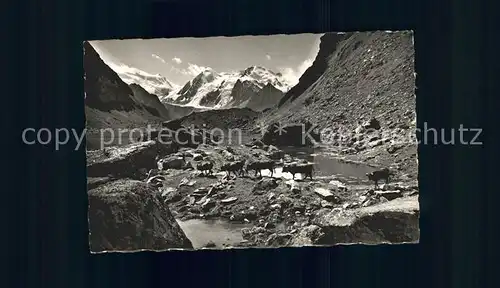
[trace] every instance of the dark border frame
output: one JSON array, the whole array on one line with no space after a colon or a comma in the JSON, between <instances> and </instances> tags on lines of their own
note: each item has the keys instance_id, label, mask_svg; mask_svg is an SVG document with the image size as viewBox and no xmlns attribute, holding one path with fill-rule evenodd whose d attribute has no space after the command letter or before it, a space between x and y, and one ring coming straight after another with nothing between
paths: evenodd
<instances>
[{"instance_id":1,"label":"dark border frame","mask_svg":"<svg viewBox=\"0 0 500 288\"><path fill-rule=\"evenodd\" d=\"M483 133L483 147L420 146L419 153L421 200L421 241L420 245L340 246L333 248L297 248L215 251L89 255L87 225L87 205L84 150L74 151L70 147L56 152L52 147L23 145L18 132L26 127L59 127L84 129L82 40L114 38L201 36L367 30L415 30L418 126L425 121L435 127L452 128L461 124L486 128L492 109L486 94L491 91L492 79L488 77L487 34L491 31L483 24L489 10L480 2L454 1L452 10L449 1L415 1L416 6L402 1L328 2L320 0L234 1L165 0L160 2L93 0L40 2L12 11L11 17L24 22L9 29L11 43L20 37L27 43L8 52L7 63L12 80L6 85L14 90L6 96L8 110L21 118L8 127L16 132L16 141L10 141L8 160L14 157L8 178L16 184L3 192L19 199L5 202L9 235L21 235L20 240L9 241L4 251L13 259L8 265L24 275L13 283L20 287L42 286L53 287L130 287L174 284L174 278L184 286L211 285L215 287L304 286L350 286L365 287L393 285L399 287L427 286L446 287L487 287L487 278L493 275L482 257L493 247L485 236L489 223L486 219L492 200L487 204L489 187L493 187L492 177L491 134ZM13 218L23 220L21 224L10 222ZM12 103L14 98L23 104Z\"/></svg>"}]
</instances>

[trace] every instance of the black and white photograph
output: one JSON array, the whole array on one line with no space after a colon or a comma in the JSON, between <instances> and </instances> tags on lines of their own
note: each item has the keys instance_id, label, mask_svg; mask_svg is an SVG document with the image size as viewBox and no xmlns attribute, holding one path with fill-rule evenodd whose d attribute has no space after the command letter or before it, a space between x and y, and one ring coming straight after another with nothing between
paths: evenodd
<instances>
[{"instance_id":1,"label":"black and white photograph","mask_svg":"<svg viewBox=\"0 0 500 288\"><path fill-rule=\"evenodd\" d=\"M367 32L334 32L318 34L285 34L258 36L152 39L114 39L85 41L83 47L86 130L85 134L88 198L89 247L92 253L213 249L230 249L329 246L348 244L398 244L419 242L419 200L415 80L413 31L371 31Z\"/></svg>"}]
</instances>

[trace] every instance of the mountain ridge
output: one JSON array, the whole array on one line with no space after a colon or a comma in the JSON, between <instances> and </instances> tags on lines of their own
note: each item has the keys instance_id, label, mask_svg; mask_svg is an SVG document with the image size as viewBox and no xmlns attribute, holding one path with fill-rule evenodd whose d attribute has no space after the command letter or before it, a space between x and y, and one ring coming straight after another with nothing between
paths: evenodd
<instances>
[{"instance_id":1,"label":"mountain ridge","mask_svg":"<svg viewBox=\"0 0 500 288\"><path fill-rule=\"evenodd\" d=\"M412 40L408 33L402 32L362 32L338 34L334 33L327 33L321 37L320 49L316 58L311 66L301 76L298 84L290 89L283 97L275 108L270 110L260 121L269 123L278 119L286 122L309 121L324 129L332 123L344 123L353 129L362 121L379 116L386 120L412 122L416 105L415 102L414 50ZM413 111L410 116L399 117L400 110L407 111Z\"/></svg>"},{"instance_id":2,"label":"mountain ridge","mask_svg":"<svg viewBox=\"0 0 500 288\"><path fill-rule=\"evenodd\" d=\"M139 89L133 85L134 90L122 80L118 74L106 64L89 42L84 42L83 49L85 101L86 121L86 126L90 128L99 128L140 126L149 123L158 123L168 119L168 113L157 97Z\"/></svg>"},{"instance_id":3,"label":"mountain ridge","mask_svg":"<svg viewBox=\"0 0 500 288\"><path fill-rule=\"evenodd\" d=\"M252 102L262 102L261 106L254 104L254 109L263 110L277 104L282 95L292 86L286 82L281 73L274 72L261 66L251 66L243 70L234 72L224 72L218 73L210 68L204 70L176 91L171 93L165 97L160 97L161 103L168 103L198 107L203 107L215 109L228 108L245 108L252 98L257 97L271 97L265 101L258 101L252 100ZM272 85L277 91L274 90L270 95L265 95L261 90L268 85ZM277 93L279 90L281 94Z\"/></svg>"}]
</instances>

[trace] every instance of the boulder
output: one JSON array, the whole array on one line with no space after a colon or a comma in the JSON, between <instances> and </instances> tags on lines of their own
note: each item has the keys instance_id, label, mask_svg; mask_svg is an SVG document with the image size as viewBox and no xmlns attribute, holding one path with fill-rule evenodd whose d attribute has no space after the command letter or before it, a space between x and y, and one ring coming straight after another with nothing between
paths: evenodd
<instances>
[{"instance_id":1,"label":"boulder","mask_svg":"<svg viewBox=\"0 0 500 288\"><path fill-rule=\"evenodd\" d=\"M159 145L154 141L143 142L135 143L120 147L107 147L105 154L102 150L87 151L87 177L103 177L114 176L117 178L125 178L129 177L135 179L143 179L144 177L143 169L149 170L150 169L156 168L155 158L158 154Z\"/></svg>"},{"instance_id":2,"label":"boulder","mask_svg":"<svg viewBox=\"0 0 500 288\"><path fill-rule=\"evenodd\" d=\"M345 191L347 190L347 186L343 183L337 180L331 180L328 184L333 190L340 191Z\"/></svg>"},{"instance_id":3,"label":"boulder","mask_svg":"<svg viewBox=\"0 0 500 288\"><path fill-rule=\"evenodd\" d=\"M323 237L324 237L324 233L322 232L322 228L316 225L311 225L303 227L299 230L297 234L293 236L293 237L288 244L288 246L310 246L314 245L317 241Z\"/></svg>"},{"instance_id":4,"label":"boulder","mask_svg":"<svg viewBox=\"0 0 500 288\"><path fill-rule=\"evenodd\" d=\"M181 169L185 168L186 164L186 163L183 157L175 156L176 155L161 159L160 159L157 164L158 170L177 169Z\"/></svg>"},{"instance_id":5,"label":"boulder","mask_svg":"<svg viewBox=\"0 0 500 288\"><path fill-rule=\"evenodd\" d=\"M87 180L87 189L90 190L95 188L99 186L108 182L113 181L113 179L109 177L88 177Z\"/></svg>"},{"instance_id":6,"label":"boulder","mask_svg":"<svg viewBox=\"0 0 500 288\"><path fill-rule=\"evenodd\" d=\"M278 184L274 178L262 178L262 179L258 181L255 185L253 189L253 192L259 194L263 191L268 191L278 187Z\"/></svg>"},{"instance_id":7,"label":"boulder","mask_svg":"<svg viewBox=\"0 0 500 288\"><path fill-rule=\"evenodd\" d=\"M160 250L172 248L181 248L188 249L193 248L192 244L181 229L168 208L163 202L161 195L145 182L128 179L121 179L106 183L88 191L89 206L90 247L93 252L108 251L129 251L145 249L152 250Z\"/></svg>"},{"instance_id":8,"label":"boulder","mask_svg":"<svg viewBox=\"0 0 500 288\"><path fill-rule=\"evenodd\" d=\"M320 187L316 187L314 190L315 193L320 197L325 200L330 202L334 202L336 199L335 195L328 189Z\"/></svg>"},{"instance_id":9,"label":"boulder","mask_svg":"<svg viewBox=\"0 0 500 288\"><path fill-rule=\"evenodd\" d=\"M367 130L379 130L381 127L380 123L377 119L373 118L370 119L370 120L364 123L363 124L363 128Z\"/></svg>"},{"instance_id":10,"label":"boulder","mask_svg":"<svg viewBox=\"0 0 500 288\"><path fill-rule=\"evenodd\" d=\"M414 242L418 241L420 236L419 225L419 207L418 196L411 196L413 197L400 198L371 206L358 208L349 210L341 210L323 211L315 217L312 224L316 225L322 228L323 236L313 242L318 245L330 245L346 243L381 244L382 243L401 243Z\"/></svg>"},{"instance_id":11,"label":"boulder","mask_svg":"<svg viewBox=\"0 0 500 288\"><path fill-rule=\"evenodd\" d=\"M204 155L200 154L193 154L193 160L196 161L200 161L204 159Z\"/></svg>"}]
</instances>

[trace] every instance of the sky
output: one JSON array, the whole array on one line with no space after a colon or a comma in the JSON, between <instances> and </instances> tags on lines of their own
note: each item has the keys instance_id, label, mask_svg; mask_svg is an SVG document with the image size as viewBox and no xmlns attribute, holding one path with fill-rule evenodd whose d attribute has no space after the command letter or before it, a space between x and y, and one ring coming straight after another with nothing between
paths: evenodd
<instances>
[{"instance_id":1,"label":"sky","mask_svg":"<svg viewBox=\"0 0 500 288\"><path fill-rule=\"evenodd\" d=\"M209 67L220 73L225 72L240 71L252 66L261 66L276 72L281 72L290 83L297 83L299 77L312 63L319 49L319 39L323 34L295 34L292 35L250 36L228 37L193 38L108 40L94 41L90 42L105 62L114 64L113 69L125 69L133 67L151 74L160 74L176 85L181 86L203 71L205 67Z\"/></svg>"}]
</instances>

